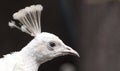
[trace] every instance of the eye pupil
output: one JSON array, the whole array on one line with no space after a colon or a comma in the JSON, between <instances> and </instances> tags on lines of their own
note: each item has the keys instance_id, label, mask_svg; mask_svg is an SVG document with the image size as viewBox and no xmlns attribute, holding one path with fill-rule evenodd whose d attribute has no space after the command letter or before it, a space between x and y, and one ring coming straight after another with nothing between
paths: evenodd
<instances>
[{"instance_id":1,"label":"eye pupil","mask_svg":"<svg viewBox=\"0 0 120 71\"><path fill-rule=\"evenodd\" d=\"M56 45L54 42L50 42L50 46L53 47L57 46Z\"/></svg>"}]
</instances>

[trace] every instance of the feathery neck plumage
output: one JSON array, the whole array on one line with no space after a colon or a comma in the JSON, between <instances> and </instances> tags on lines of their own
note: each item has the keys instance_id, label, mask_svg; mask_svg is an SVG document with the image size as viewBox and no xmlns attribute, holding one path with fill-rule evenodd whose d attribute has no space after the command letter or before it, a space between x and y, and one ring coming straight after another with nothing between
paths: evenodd
<instances>
[{"instance_id":1,"label":"feathery neck plumage","mask_svg":"<svg viewBox=\"0 0 120 71\"><path fill-rule=\"evenodd\" d=\"M29 52L25 52L27 53L24 55L20 55L20 61L22 62L17 62L22 64L18 65L22 67L19 67L23 69L23 71L38 71L38 69L40 65L41 64L39 64L36 62L34 57L32 56L28 56L30 55Z\"/></svg>"},{"instance_id":2,"label":"feathery neck plumage","mask_svg":"<svg viewBox=\"0 0 120 71\"><path fill-rule=\"evenodd\" d=\"M38 58L36 54L38 54L34 51L33 47L34 49L37 45L36 41L37 42L34 38L33 40L24 47L19 53L21 55L19 55L21 60L24 65L25 68L23 69L27 69L24 71L38 71L39 66L46 61L43 61L42 56L42 54L40 59L40 57Z\"/></svg>"}]
</instances>

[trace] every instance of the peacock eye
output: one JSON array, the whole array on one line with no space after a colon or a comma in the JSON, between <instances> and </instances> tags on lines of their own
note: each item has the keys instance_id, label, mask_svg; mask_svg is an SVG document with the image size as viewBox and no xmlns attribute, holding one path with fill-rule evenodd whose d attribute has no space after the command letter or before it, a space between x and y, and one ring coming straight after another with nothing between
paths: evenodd
<instances>
[{"instance_id":1,"label":"peacock eye","mask_svg":"<svg viewBox=\"0 0 120 71\"><path fill-rule=\"evenodd\" d=\"M48 47L49 50L53 51L54 49L55 46L56 48L56 43L54 41L50 41L52 42L49 42Z\"/></svg>"},{"instance_id":2,"label":"peacock eye","mask_svg":"<svg viewBox=\"0 0 120 71\"><path fill-rule=\"evenodd\" d=\"M49 46L51 47L55 47L57 45L53 42L49 42Z\"/></svg>"}]
</instances>

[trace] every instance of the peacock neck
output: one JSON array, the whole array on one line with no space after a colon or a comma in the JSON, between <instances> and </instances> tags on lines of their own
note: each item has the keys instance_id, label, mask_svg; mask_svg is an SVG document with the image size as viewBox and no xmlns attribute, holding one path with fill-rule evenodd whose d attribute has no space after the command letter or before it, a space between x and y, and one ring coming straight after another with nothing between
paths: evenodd
<instances>
[{"instance_id":1,"label":"peacock neck","mask_svg":"<svg viewBox=\"0 0 120 71\"><path fill-rule=\"evenodd\" d=\"M19 52L19 59L21 60L18 60L22 62L20 62L22 66L22 67L24 70L22 71L38 71L38 69L41 63L39 63L36 61L36 57L35 57L33 52L30 51L32 50L25 50L25 49Z\"/></svg>"},{"instance_id":2,"label":"peacock neck","mask_svg":"<svg viewBox=\"0 0 120 71\"><path fill-rule=\"evenodd\" d=\"M38 62L37 59L36 54L33 49L33 48L30 47L35 47L34 43L33 45L34 41L32 39L32 42L31 42L22 49L19 53L19 58L21 62L21 64L24 66L22 66L25 70L22 71L38 71L39 66L43 63L42 62Z\"/></svg>"}]
</instances>

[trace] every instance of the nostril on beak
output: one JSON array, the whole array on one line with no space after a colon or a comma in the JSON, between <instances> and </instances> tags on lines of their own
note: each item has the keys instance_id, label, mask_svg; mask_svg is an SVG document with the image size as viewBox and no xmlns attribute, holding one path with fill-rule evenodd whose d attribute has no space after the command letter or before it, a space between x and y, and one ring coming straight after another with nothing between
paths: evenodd
<instances>
[{"instance_id":1,"label":"nostril on beak","mask_svg":"<svg viewBox=\"0 0 120 71\"><path fill-rule=\"evenodd\" d=\"M67 50L72 50L69 48L67 48Z\"/></svg>"}]
</instances>

